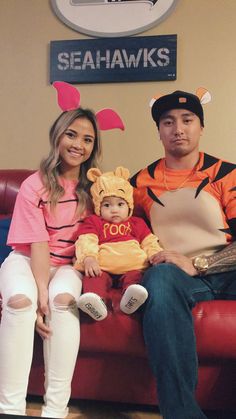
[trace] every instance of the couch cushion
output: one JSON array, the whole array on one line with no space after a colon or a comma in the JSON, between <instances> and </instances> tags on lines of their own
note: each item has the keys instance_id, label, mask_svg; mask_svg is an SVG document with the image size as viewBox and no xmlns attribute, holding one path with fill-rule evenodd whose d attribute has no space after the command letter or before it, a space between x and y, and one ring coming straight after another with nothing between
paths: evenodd
<instances>
[{"instance_id":1,"label":"couch cushion","mask_svg":"<svg viewBox=\"0 0 236 419\"><path fill-rule=\"evenodd\" d=\"M142 330L142 313L138 312L129 316L120 312L119 308L117 290L112 289L110 292L114 305L114 311L109 311L108 317L101 322L92 320L81 312L81 352L100 352L112 354L120 354L128 356L142 357L146 357L146 350ZM214 363L231 359L236 360L236 301L224 301L216 300L198 303L193 310L193 315L197 345L198 355L201 361Z\"/></svg>"},{"instance_id":2,"label":"couch cushion","mask_svg":"<svg viewBox=\"0 0 236 419\"><path fill-rule=\"evenodd\" d=\"M11 250L11 247L7 246L6 243L8 232L11 220L11 218L2 218L4 219L0 219L0 266L6 257L7 257Z\"/></svg>"},{"instance_id":3,"label":"couch cushion","mask_svg":"<svg viewBox=\"0 0 236 419\"><path fill-rule=\"evenodd\" d=\"M127 315L121 312L119 308L119 305L122 294L120 289L111 288L109 292L110 300L108 303L109 311L108 317L102 321L95 321L85 314L81 312L81 341L80 352L99 352L129 356L142 357L146 357L146 354L142 330L141 310L131 315ZM113 308L111 310L111 304Z\"/></svg>"},{"instance_id":4,"label":"couch cushion","mask_svg":"<svg viewBox=\"0 0 236 419\"><path fill-rule=\"evenodd\" d=\"M236 301L224 300L215 300L213 301L201 302L197 304L193 310L195 329L196 334L198 355L201 360L210 360L212 361L221 359L221 361L231 359L236 360Z\"/></svg>"},{"instance_id":5,"label":"couch cushion","mask_svg":"<svg viewBox=\"0 0 236 419\"><path fill-rule=\"evenodd\" d=\"M81 341L80 352L98 352L127 356L146 357L146 353L142 331L141 319L138 313L129 316L120 312L109 312L108 317L102 321L95 321L85 317L85 315L81 314Z\"/></svg>"}]
</instances>

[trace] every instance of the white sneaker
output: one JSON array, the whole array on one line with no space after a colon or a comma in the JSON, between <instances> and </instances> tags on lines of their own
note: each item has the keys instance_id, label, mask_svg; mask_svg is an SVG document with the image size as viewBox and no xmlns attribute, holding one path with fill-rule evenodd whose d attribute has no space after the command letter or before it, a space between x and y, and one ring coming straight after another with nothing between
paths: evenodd
<instances>
[{"instance_id":1,"label":"white sneaker","mask_svg":"<svg viewBox=\"0 0 236 419\"><path fill-rule=\"evenodd\" d=\"M88 293L82 294L79 298L78 303L78 307L84 312L94 319L95 320L100 321L106 318L108 313L107 308L104 302L100 296L95 293L90 292L86 292Z\"/></svg>"},{"instance_id":2,"label":"white sneaker","mask_svg":"<svg viewBox=\"0 0 236 419\"><path fill-rule=\"evenodd\" d=\"M148 292L147 291L144 287L138 284L133 284L128 287L123 295L121 300L120 303L120 308L123 312L127 314L131 314L135 312L146 300L148 296Z\"/></svg>"}]
</instances>

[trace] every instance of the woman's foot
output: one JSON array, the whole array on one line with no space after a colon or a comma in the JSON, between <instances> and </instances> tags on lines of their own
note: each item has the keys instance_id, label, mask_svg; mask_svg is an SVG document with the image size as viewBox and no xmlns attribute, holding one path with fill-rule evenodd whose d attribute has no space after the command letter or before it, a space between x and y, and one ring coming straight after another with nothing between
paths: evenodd
<instances>
[{"instance_id":1,"label":"woman's foot","mask_svg":"<svg viewBox=\"0 0 236 419\"><path fill-rule=\"evenodd\" d=\"M124 293L120 302L120 310L127 314L131 314L135 312L146 300L148 296L148 293L146 289L142 286L138 284L133 284L128 287Z\"/></svg>"},{"instance_id":2,"label":"woman's foot","mask_svg":"<svg viewBox=\"0 0 236 419\"><path fill-rule=\"evenodd\" d=\"M106 318L108 313L107 308L104 302L100 296L95 293L89 292L83 294L79 297L78 304L79 309L80 309L91 317L95 320L100 321Z\"/></svg>"}]
</instances>

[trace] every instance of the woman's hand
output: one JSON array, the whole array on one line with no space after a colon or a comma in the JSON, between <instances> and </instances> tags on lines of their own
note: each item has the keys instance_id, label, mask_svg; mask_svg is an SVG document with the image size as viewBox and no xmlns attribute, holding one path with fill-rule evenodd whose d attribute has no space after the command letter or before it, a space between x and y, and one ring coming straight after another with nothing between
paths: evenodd
<instances>
[{"instance_id":1,"label":"woman's hand","mask_svg":"<svg viewBox=\"0 0 236 419\"><path fill-rule=\"evenodd\" d=\"M197 275L197 272L192 263L191 259L177 252L173 251L163 250L150 257L149 262L154 265L161 263L173 263L189 275L193 276Z\"/></svg>"},{"instance_id":2,"label":"woman's hand","mask_svg":"<svg viewBox=\"0 0 236 419\"><path fill-rule=\"evenodd\" d=\"M46 316L49 315L50 309L49 311L48 298L48 288L39 284L38 287L38 308L41 313Z\"/></svg>"},{"instance_id":3,"label":"woman's hand","mask_svg":"<svg viewBox=\"0 0 236 419\"><path fill-rule=\"evenodd\" d=\"M46 323L46 316L40 312L40 310L39 309L37 313L36 326L36 330L43 339L48 338L51 336L52 332L50 328Z\"/></svg>"},{"instance_id":4,"label":"woman's hand","mask_svg":"<svg viewBox=\"0 0 236 419\"><path fill-rule=\"evenodd\" d=\"M38 308L36 324L36 329L42 338L48 338L51 334L51 330L45 322L50 313L48 302L48 289L50 278L50 258L49 247L48 242L37 242L31 244L31 268L37 285L38 291Z\"/></svg>"},{"instance_id":5,"label":"woman's hand","mask_svg":"<svg viewBox=\"0 0 236 419\"><path fill-rule=\"evenodd\" d=\"M101 276L102 272L96 259L93 257L88 256L88 257L85 258L83 264L84 262L85 275L88 276L93 277L97 276Z\"/></svg>"},{"instance_id":6,"label":"woman's hand","mask_svg":"<svg viewBox=\"0 0 236 419\"><path fill-rule=\"evenodd\" d=\"M47 323L47 319L50 313L48 302L48 289L45 287L41 286L38 290L38 307L36 325L36 330L43 339L45 338L49 338L51 335L51 330Z\"/></svg>"}]
</instances>

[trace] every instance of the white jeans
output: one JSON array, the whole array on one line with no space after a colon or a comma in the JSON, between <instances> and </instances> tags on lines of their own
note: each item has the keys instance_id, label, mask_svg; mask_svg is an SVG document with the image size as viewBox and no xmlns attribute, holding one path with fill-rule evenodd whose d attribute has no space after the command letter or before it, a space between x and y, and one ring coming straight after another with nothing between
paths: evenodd
<instances>
[{"instance_id":1,"label":"white jeans","mask_svg":"<svg viewBox=\"0 0 236 419\"><path fill-rule=\"evenodd\" d=\"M37 287L30 266L30 259L17 252L12 252L3 263L0 272L0 292L2 296L2 316L0 330L0 413L25 415L27 387L33 352L34 329L36 317L37 303ZM52 331L52 336L44 341L45 383L45 394L44 398L45 404L42 411L42 417L65 418L68 413L67 405L70 397L71 389L71 382L79 347L80 335L79 313L77 307L77 303L82 287L81 274L70 265L64 265L56 268L51 267L51 279L49 285L49 297L50 313L49 324ZM55 303L55 297L65 294L72 295L75 303L68 306L60 306ZM21 299L27 298L30 303L19 309L13 308L9 300L17 295Z\"/></svg>"}]
</instances>

